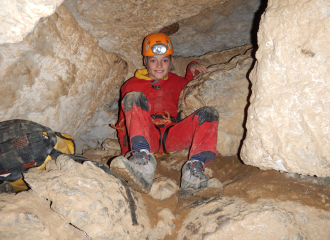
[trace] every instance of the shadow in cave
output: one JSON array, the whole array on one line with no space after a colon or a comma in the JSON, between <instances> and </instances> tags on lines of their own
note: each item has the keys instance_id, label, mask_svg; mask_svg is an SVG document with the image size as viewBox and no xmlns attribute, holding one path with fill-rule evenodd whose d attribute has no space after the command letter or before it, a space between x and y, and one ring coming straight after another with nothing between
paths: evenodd
<instances>
[{"instance_id":1,"label":"shadow in cave","mask_svg":"<svg viewBox=\"0 0 330 240\"><path fill-rule=\"evenodd\" d=\"M260 20L262 15L267 7L268 0L260 0L260 4L259 9L255 12L253 21L252 23L252 27L250 33L251 39L250 39L252 44L254 48L256 48L258 47L257 40L257 35L259 27Z\"/></svg>"},{"instance_id":2,"label":"shadow in cave","mask_svg":"<svg viewBox=\"0 0 330 240\"><path fill-rule=\"evenodd\" d=\"M249 81L250 82L249 89L249 93L247 97L247 105L245 106L244 113L244 119L242 125L244 129L244 132L241 140L240 143L237 154L238 159L243 163L244 163L241 158L240 155L242 149L243 143L246 137L247 131L246 126L248 114L248 109L250 105L250 101L249 100L252 93L252 83L249 77L250 74L255 65L256 61L255 54L257 50L258 46L257 41L257 35L261 18L262 14L264 13L266 8L267 8L268 0L261 0L260 3L259 9L255 12L251 30L250 32L251 42L253 46L254 49L251 55L254 59L254 61L246 75L246 77Z\"/></svg>"},{"instance_id":3,"label":"shadow in cave","mask_svg":"<svg viewBox=\"0 0 330 240\"><path fill-rule=\"evenodd\" d=\"M244 163L241 158L240 155L244 140L245 140L247 132L246 126L248 114L248 109L250 105L250 98L252 94L252 83L249 77L250 74L254 67L256 63L255 53L256 53L257 48L254 48L254 49L251 54L254 60L250 68L246 74L246 78L248 79L249 83L249 88L248 86L249 92L246 99L246 101L247 103L244 109L244 117L243 121L242 126L244 129L243 135L241 140L240 143L237 154L238 159L244 164Z\"/></svg>"}]
</instances>

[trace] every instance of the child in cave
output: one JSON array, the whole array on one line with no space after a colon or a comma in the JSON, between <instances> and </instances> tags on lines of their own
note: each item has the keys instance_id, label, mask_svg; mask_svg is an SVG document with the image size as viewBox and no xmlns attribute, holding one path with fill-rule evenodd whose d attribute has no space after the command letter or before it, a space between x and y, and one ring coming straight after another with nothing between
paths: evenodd
<instances>
[{"instance_id":1,"label":"child in cave","mask_svg":"<svg viewBox=\"0 0 330 240\"><path fill-rule=\"evenodd\" d=\"M188 65L185 78L170 72L172 62L173 46L169 36L163 33L152 33L145 38L143 44L143 58L146 69L137 70L134 77L125 82L121 88L121 106L118 120L116 127L121 148L123 154L128 152L129 158L121 156L114 159L110 165L111 171L129 182L132 188L143 193L149 193L152 184L157 163L153 154L166 154L190 147L189 159L184 165L182 169L181 183L179 197L187 199L192 198L218 195L222 189L222 185L218 179L209 179L203 174L205 164L214 160L216 156L216 149L219 114L213 107L202 107L181 121L177 121L177 109L180 93L187 83L193 79L195 74L199 72L206 73L208 68L194 61Z\"/></svg>"}]
</instances>

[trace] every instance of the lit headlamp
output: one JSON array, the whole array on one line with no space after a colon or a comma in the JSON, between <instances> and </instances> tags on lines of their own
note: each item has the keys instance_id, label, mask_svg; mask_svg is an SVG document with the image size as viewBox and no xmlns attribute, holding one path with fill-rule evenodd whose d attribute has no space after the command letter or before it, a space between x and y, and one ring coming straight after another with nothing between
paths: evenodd
<instances>
[{"instance_id":1,"label":"lit headlamp","mask_svg":"<svg viewBox=\"0 0 330 240\"><path fill-rule=\"evenodd\" d=\"M152 52L157 55L162 55L166 53L168 49L168 48L165 44L159 43L160 44L156 44L151 47Z\"/></svg>"}]
</instances>

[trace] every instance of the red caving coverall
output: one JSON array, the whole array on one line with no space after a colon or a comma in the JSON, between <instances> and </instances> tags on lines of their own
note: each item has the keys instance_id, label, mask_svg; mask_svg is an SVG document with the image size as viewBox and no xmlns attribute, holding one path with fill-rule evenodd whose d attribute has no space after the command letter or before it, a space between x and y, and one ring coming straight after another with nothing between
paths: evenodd
<instances>
[{"instance_id":1,"label":"red caving coverall","mask_svg":"<svg viewBox=\"0 0 330 240\"><path fill-rule=\"evenodd\" d=\"M218 125L218 121L199 123L198 116L192 114L176 124L175 121L177 114L177 107L181 91L189 81L193 80L193 76L189 70L187 70L185 78L179 76L173 73L169 72L167 77L158 81L153 87L151 83L152 79L146 77L147 73L147 69L137 70L134 77L125 82L121 88L121 106L119 115L119 119L116 125L119 141L121 146L122 154L128 152L131 147L130 139L136 136L143 136L149 144L151 153L160 154L178 151L190 147L189 157L205 151L213 152L216 157L216 149ZM149 111L145 111L135 104L133 104L133 107L125 113L124 105L122 101L125 95L130 92L140 92L144 94L148 100ZM170 121L164 124L155 125L154 123L158 118L154 119L151 117L156 115L160 118L161 113L167 111L171 117ZM211 161L215 159L206 159L206 163ZM164 134L166 139L164 145Z\"/></svg>"}]
</instances>

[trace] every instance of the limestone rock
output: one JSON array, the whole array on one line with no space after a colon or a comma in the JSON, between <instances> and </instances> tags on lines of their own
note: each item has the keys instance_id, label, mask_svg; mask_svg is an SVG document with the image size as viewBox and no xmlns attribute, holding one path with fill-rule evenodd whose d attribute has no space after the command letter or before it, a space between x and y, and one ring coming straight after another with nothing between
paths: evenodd
<instances>
[{"instance_id":1,"label":"limestone rock","mask_svg":"<svg viewBox=\"0 0 330 240\"><path fill-rule=\"evenodd\" d=\"M252 83L252 94L250 98L251 105L248 110L247 129L247 135L240 155L244 163L264 169L272 169L322 177L330 176L330 91L330 46L328 42L330 35L330 2L323 0L296 0L290 1L270 0L266 11L262 17L258 35L258 42L259 48L256 54L257 63L250 75Z\"/></svg>"},{"instance_id":2,"label":"limestone rock","mask_svg":"<svg viewBox=\"0 0 330 240\"><path fill-rule=\"evenodd\" d=\"M179 22L180 30L172 36L175 53L177 55L187 57L194 56L199 56L209 52L228 49L246 44L251 44L251 34L255 17L255 13L259 8L261 1L259 0L252 0L248 1L244 0L231 0L229 1L220 1L213 7L208 8L202 11L197 15Z\"/></svg>"},{"instance_id":3,"label":"limestone rock","mask_svg":"<svg viewBox=\"0 0 330 240\"><path fill-rule=\"evenodd\" d=\"M148 237L148 240L159 240L166 239L166 235L171 236L175 226L173 223L173 219L174 221L175 217L169 208L164 208L157 214L163 219L159 221L158 222L156 227L153 231Z\"/></svg>"},{"instance_id":4,"label":"limestone rock","mask_svg":"<svg viewBox=\"0 0 330 240\"><path fill-rule=\"evenodd\" d=\"M75 141L78 148L79 153L83 150L93 148L100 147L105 139L110 137L116 139L117 135L116 129L110 127L110 124L114 124L117 122L118 110L114 111L109 108L108 107L106 102L102 107L102 105L97 109L93 113L87 124L82 125L79 129L79 132L75 136ZM113 97L114 91L107 100L111 101ZM118 94L119 92L120 85L118 88ZM118 103L118 100L112 100L115 101Z\"/></svg>"},{"instance_id":5,"label":"limestone rock","mask_svg":"<svg viewBox=\"0 0 330 240\"><path fill-rule=\"evenodd\" d=\"M211 178L215 177L212 169L207 167L205 167L204 173L206 177L211 179Z\"/></svg>"},{"instance_id":6,"label":"limestone rock","mask_svg":"<svg viewBox=\"0 0 330 240\"><path fill-rule=\"evenodd\" d=\"M23 0L17 1L5 0L0 2L0 23L0 44L9 43L13 43L17 42L22 41L25 36L31 32L39 20L44 17L47 17L54 13L58 6L62 4L63 0Z\"/></svg>"},{"instance_id":7,"label":"limestone rock","mask_svg":"<svg viewBox=\"0 0 330 240\"><path fill-rule=\"evenodd\" d=\"M210 202L195 205L184 222L179 232L177 239L182 239L197 240L202 239L206 240L227 239L254 239L258 240L269 239L327 239L330 233L330 229L327 227L330 223L330 216L329 212L305 206L295 202L276 202L268 200L260 200L256 203L252 204L248 204L244 200L235 198L231 199L224 198Z\"/></svg>"},{"instance_id":8,"label":"limestone rock","mask_svg":"<svg viewBox=\"0 0 330 240\"><path fill-rule=\"evenodd\" d=\"M176 193L178 192L179 188L179 187L176 182L172 179L164 177L159 177L155 179L154 180L149 194L155 199L163 200L171 197Z\"/></svg>"},{"instance_id":9,"label":"limestone rock","mask_svg":"<svg viewBox=\"0 0 330 240\"><path fill-rule=\"evenodd\" d=\"M125 189L120 180L106 173L101 169L96 167L90 162L86 162L82 164L75 162L67 156L62 155L56 159L56 165L47 164L46 171L42 171L35 169L29 170L24 176L26 181L32 189L42 197L52 202L51 208L65 219L76 227L87 233L89 237L97 239L146 239L150 231L150 226L149 219L145 211L146 207L142 199L132 191L132 195L135 203L137 219L139 225L132 226L131 210Z\"/></svg>"},{"instance_id":10,"label":"limestone rock","mask_svg":"<svg viewBox=\"0 0 330 240\"><path fill-rule=\"evenodd\" d=\"M107 140L106 138L102 144L102 147L106 150L116 150L120 151L121 150L120 145L118 141L118 140L108 138Z\"/></svg>"},{"instance_id":11,"label":"limestone rock","mask_svg":"<svg viewBox=\"0 0 330 240\"><path fill-rule=\"evenodd\" d=\"M252 48L252 45L248 44L230 49L217 52L210 52L206 54L201 56L185 57L175 56L174 58L172 72L175 73L180 76L185 76L187 67L190 62L196 61L201 64L207 66L207 67L211 65L220 64L229 62L233 57L240 55L244 55L248 50Z\"/></svg>"},{"instance_id":12,"label":"limestone rock","mask_svg":"<svg viewBox=\"0 0 330 240\"><path fill-rule=\"evenodd\" d=\"M159 31L164 27L181 20L189 18L198 14L203 10L207 8L212 8L219 0L203 0L205 1L192 0L188 1L184 0L171 0L165 1L161 0L147 1L139 0L133 1L111 0L113 1L103 0L96 1L88 0L68 0L63 3L67 7L77 20L80 26L95 36L99 41L100 46L104 49L108 51L117 53L124 57L124 59L134 64L130 70L131 74L135 71L134 67L142 67L142 61L141 50L143 38L150 33ZM223 0L220 2L225 2L229 0Z\"/></svg>"},{"instance_id":13,"label":"limestone rock","mask_svg":"<svg viewBox=\"0 0 330 240\"><path fill-rule=\"evenodd\" d=\"M33 190L28 192L22 192L16 195L12 194L0 194L0 235L2 240L11 240L18 239L16 240L33 239L58 239L87 240L84 232L79 230L74 227L66 220L62 218L50 208L50 202L40 198Z\"/></svg>"},{"instance_id":14,"label":"limestone rock","mask_svg":"<svg viewBox=\"0 0 330 240\"><path fill-rule=\"evenodd\" d=\"M235 56L229 63L215 65L209 68L208 69L209 73L199 75L185 87L181 94L179 104L179 110L183 110L183 115L187 116L203 106L208 106L216 108L219 113L218 140L217 145L217 151L224 156L237 154L244 132L243 124L245 115L245 108L247 104L247 99L249 92L249 81L246 76L251 67L254 60L251 56L251 51L249 51L244 55Z\"/></svg>"},{"instance_id":15,"label":"limestone rock","mask_svg":"<svg viewBox=\"0 0 330 240\"><path fill-rule=\"evenodd\" d=\"M88 159L94 160L94 161L105 164L105 165L109 165L109 163L110 159L116 156L120 155L121 152L117 150L109 149L111 150L104 150L100 148L92 148L87 150L81 155L84 157Z\"/></svg>"},{"instance_id":16,"label":"limestone rock","mask_svg":"<svg viewBox=\"0 0 330 240\"><path fill-rule=\"evenodd\" d=\"M23 42L12 44L4 44L0 46L0 90L2 98L0 105L0 121L19 118L35 121L51 128L55 131L59 131L72 135L76 140L78 152L85 148L100 146L104 139L114 134L115 130L110 128L109 124L112 116L115 123L117 113L112 115L111 109L104 104L113 102L118 96L119 89L126 77L128 64L115 54L109 53L99 47L97 39L80 27L66 7L61 5L55 14L40 21L32 33L25 38ZM77 141L81 135L83 141ZM91 143L84 145L84 140ZM94 133L90 135L91 128Z\"/></svg>"}]
</instances>

